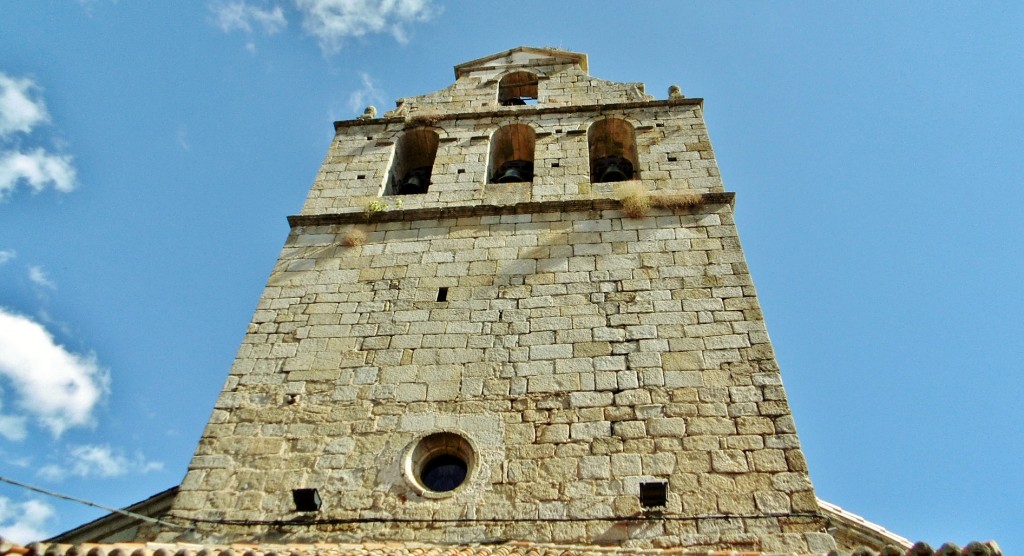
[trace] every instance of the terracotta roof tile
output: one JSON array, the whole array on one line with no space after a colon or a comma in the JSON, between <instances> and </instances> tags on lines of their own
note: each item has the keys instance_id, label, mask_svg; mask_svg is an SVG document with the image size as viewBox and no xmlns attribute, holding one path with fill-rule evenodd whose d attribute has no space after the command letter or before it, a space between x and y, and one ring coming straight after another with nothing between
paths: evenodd
<instances>
[{"instance_id":1,"label":"terracotta roof tile","mask_svg":"<svg viewBox=\"0 0 1024 556\"><path fill-rule=\"evenodd\" d=\"M117 543L49 544L35 543L25 546L9 543L0 537L0 556L619 556L769 556L760 552L718 551L683 548L644 549L613 547L547 544L516 541L499 544L442 545L408 542L381 542L357 544L327 543L303 544L253 544L233 543L228 545L177 543ZM997 544L991 541L987 543L971 543L955 553L965 556L1003 556ZM904 553L910 555L937 553L923 543L918 543ZM944 554L953 554L951 545L945 545L938 551ZM774 554L770 556L824 556L805 554Z\"/></svg>"}]
</instances>

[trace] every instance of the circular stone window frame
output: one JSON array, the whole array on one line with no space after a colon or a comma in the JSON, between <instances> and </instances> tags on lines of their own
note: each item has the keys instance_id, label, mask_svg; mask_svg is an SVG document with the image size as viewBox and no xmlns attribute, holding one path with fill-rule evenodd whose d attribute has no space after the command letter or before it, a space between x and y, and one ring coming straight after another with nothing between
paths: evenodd
<instances>
[{"instance_id":1,"label":"circular stone window frame","mask_svg":"<svg viewBox=\"0 0 1024 556\"><path fill-rule=\"evenodd\" d=\"M451 497L467 486L471 481L478 463L478 451L474 443L461 433L453 431L443 430L426 433L419 436L410 445L402 459L402 475L411 488L422 497L432 499L442 499ZM459 485L448 491L435 491L424 485L420 477L426 464L436 458L445 455L457 457L466 463L466 476Z\"/></svg>"}]
</instances>

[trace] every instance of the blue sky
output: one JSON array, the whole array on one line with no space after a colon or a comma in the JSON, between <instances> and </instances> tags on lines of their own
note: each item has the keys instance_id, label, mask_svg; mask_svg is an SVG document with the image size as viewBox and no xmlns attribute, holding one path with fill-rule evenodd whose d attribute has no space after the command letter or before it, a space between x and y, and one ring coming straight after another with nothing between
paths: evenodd
<instances>
[{"instance_id":1,"label":"blue sky","mask_svg":"<svg viewBox=\"0 0 1024 556\"><path fill-rule=\"evenodd\" d=\"M737 192L737 221L819 496L905 536L933 544L995 538L1008 554L1024 550L1022 362L1022 189L1024 9L1020 3L888 2L827 3L506 2L287 0L220 0L179 2L0 0L0 475L113 506L127 505L180 482L288 229L285 216L298 213L332 136L332 120L355 118L367 104L390 110L396 98L434 91L453 82L453 65L520 45L555 46L589 54L592 75L618 81L643 81L658 99L676 82L687 96L701 98L727 189ZM0 534L24 540L56 533L98 516L100 512L0 484Z\"/></svg>"}]
</instances>

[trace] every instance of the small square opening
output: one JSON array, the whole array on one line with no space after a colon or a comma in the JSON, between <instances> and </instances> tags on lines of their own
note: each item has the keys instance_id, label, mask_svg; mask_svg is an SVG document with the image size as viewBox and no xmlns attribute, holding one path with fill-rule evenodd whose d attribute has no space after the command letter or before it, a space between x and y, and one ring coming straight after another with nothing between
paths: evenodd
<instances>
[{"instance_id":1,"label":"small square opening","mask_svg":"<svg viewBox=\"0 0 1024 556\"><path fill-rule=\"evenodd\" d=\"M461 168L457 170L457 174L464 174L466 170Z\"/></svg>"},{"instance_id":2,"label":"small square opening","mask_svg":"<svg viewBox=\"0 0 1024 556\"><path fill-rule=\"evenodd\" d=\"M363 174L359 174L358 176L357 174L357 179L361 179L359 180L365 179L366 176Z\"/></svg>"},{"instance_id":3,"label":"small square opening","mask_svg":"<svg viewBox=\"0 0 1024 556\"><path fill-rule=\"evenodd\" d=\"M552 162L551 165L552 168L556 168L560 167L560 163L558 162Z\"/></svg>"},{"instance_id":4,"label":"small square opening","mask_svg":"<svg viewBox=\"0 0 1024 556\"><path fill-rule=\"evenodd\" d=\"M292 495L296 510L300 512L314 512L319 511L321 504L321 499L317 489L313 488L292 489Z\"/></svg>"},{"instance_id":5,"label":"small square opening","mask_svg":"<svg viewBox=\"0 0 1024 556\"><path fill-rule=\"evenodd\" d=\"M373 138L373 137L371 134L370 136L366 136L366 140L372 140Z\"/></svg>"},{"instance_id":6,"label":"small square opening","mask_svg":"<svg viewBox=\"0 0 1024 556\"><path fill-rule=\"evenodd\" d=\"M436 301L443 302L447 301L448 293L448 287L439 287L437 294Z\"/></svg>"},{"instance_id":7,"label":"small square opening","mask_svg":"<svg viewBox=\"0 0 1024 556\"><path fill-rule=\"evenodd\" d=\"M642 482L639 486L640 490L639 497L641 506L645 508L658 508L666 506L667 494L667 482Z\"/></svg>"},{"instance_id":8,"label":"small square opening","mask_svg":"<svg viewBox=\"0 0 1024 556\"><path fill-rule=\"evenodd\" d=\"M677 157L673 156L668 156L667 159L669 162L673 162L677 161Z\"/></svg>"},{"instance_id":9,"label":"small square opening","mask_svg":"<svg viewBox=\"0 0 1024 556\"><path fill-rule=\"evenodd\" d=\"M659 128L665 127L665 124L663 123L656 123L655 126Z\"/></svg>"}]
</instances>

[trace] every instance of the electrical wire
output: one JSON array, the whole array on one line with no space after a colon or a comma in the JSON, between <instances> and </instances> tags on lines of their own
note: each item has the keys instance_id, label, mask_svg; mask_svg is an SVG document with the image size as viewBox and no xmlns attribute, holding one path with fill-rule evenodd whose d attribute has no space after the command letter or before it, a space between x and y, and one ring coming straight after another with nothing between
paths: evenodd
<instances>
[{"instance_id":1,"label":"electrical wire","mask_svg":"<svg viewBox=\"0 0 1024 556\"><path fill-rule=\"evenodd\" d=\"M113 508L82 499L62 494L16 481L2 476L0 476L0 482L6 483L49 496L82 504L141 520L150 523L185 530L193 529L193 527L170 523L159 519L122 509Z\"/></svg>"},{"instance_id":2,"label":"electrical wire","mask_svg":"<svg viewBox=\"0 0 1024 556\"><path fill-rule=\"evenodd\" d=\"M193 525L181 525L122 509L118 509L23 483L1 476L0 481L49 496L94 507L154 524L182 530L195 530L197 524L221 525L251 527L268 526L272 527L365 524L379 523L424 524L452 523L456 524L471 523L554 523L600 521L686 521L740 519L798 518L821 519L821 515L814 512L796 512L785 514L740 515L734 514L715 514L696 516L666 515L658 512L652 512L639 515L629 516L564 517L540 518L519 517L506 519L498 518L433 518L429 519L382 517L344 518L329 518L302 520L251 520L211 519L165 514L165 518L188 522Z\"/></svg>"},{"instance_id":3,"label":"electrical wire","mask_svg":"<svg viewBox=\"0 0 1024 556\"><path fill-rule=\"evenodd\" d=\"M385 517L300 519L292 520L250 520L212 519L180 516L169 514L165 518L187 521L197 524L206 524L250 527L267 526L275 527L292 526L345 525L383 523L414 524L437 524L444 523L455 524L478 523L554 523L602 521L606 522L651 521L684 521L744 519L806 518L811 520L824 518L820 514L813 512L796 512L785 514L750 515L746 514L713 514L697 516L668 515L652 512L647 514L628 516L616 516L532 518L528 517L504 518L407 518Z\"/></svg>"}]
</instances>

